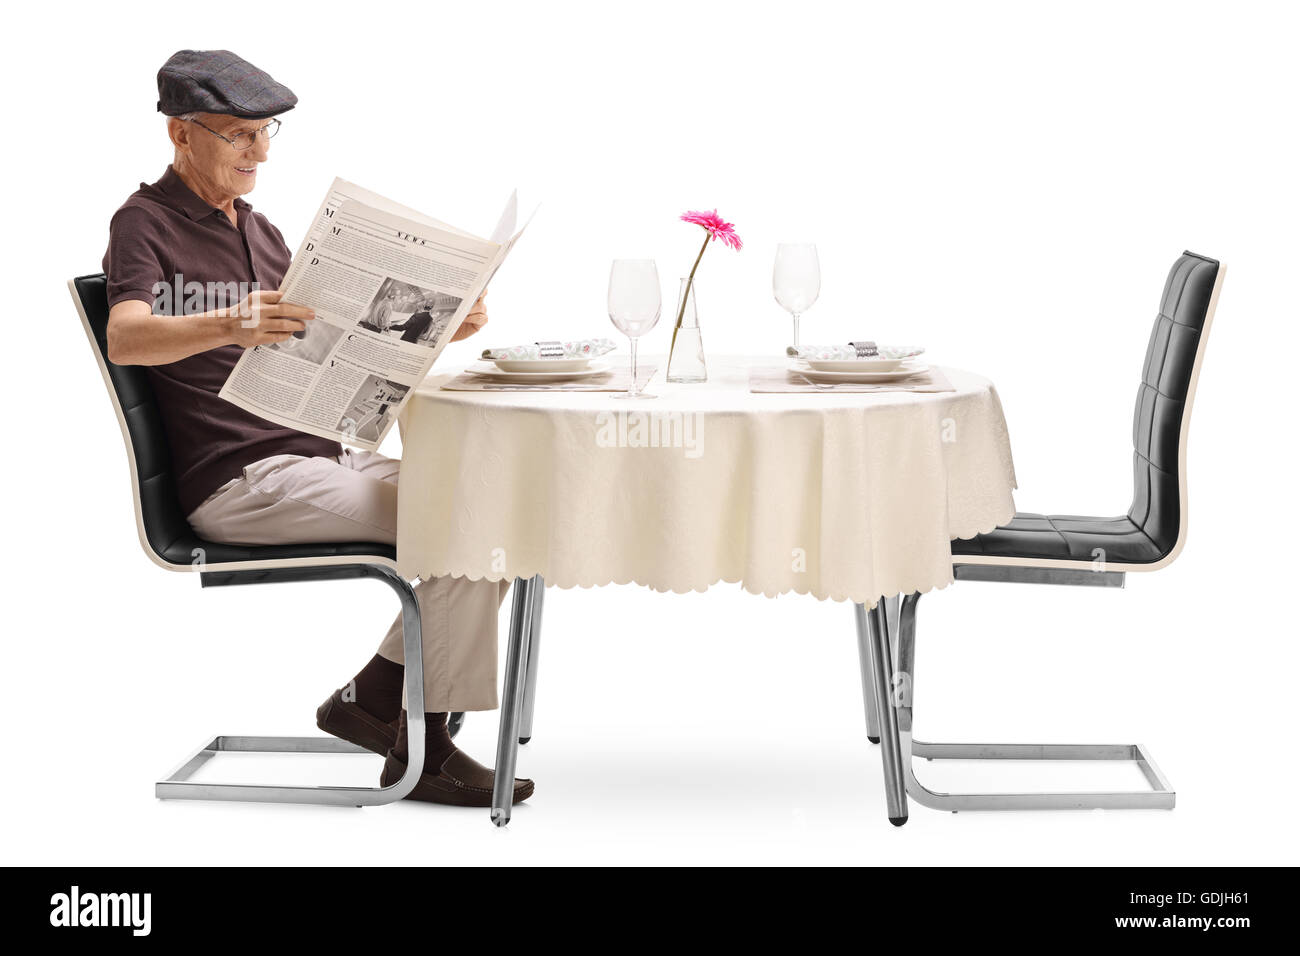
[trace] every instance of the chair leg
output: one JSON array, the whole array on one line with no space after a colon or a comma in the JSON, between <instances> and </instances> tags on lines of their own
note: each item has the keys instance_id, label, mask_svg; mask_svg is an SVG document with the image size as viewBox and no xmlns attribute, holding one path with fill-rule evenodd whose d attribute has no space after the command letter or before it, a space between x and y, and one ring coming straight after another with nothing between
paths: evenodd
<instances>
[{"instance_id":1,"label":"chair leg","mask_svg":"<svg viewBox=\"0 0 1300 956\"><path fill-rule=\"evenodd\" d=\"M861 604L854 605L864 692L864 706L874 709L879 727L887 811L890 822L898 827L906 823L908 812L898 728L891 689L892 666L887 612L883 599L870 611Z\"/></svg>"},{"instance_id":2,"label":"chair leg","mask_svg":"<svg viewBox=\"0 0 1300 956\"><path fill-rule=\"evenodd\" d=\"M544 583L534 588L534 601L528 645L528 655L523 705L519 733L519 744L524 745L531 741L536 690L542 613L545 591Z\"/></svg>"},{"instance_id":3,"label":"chair leg","mask_svg":"<svg viewBox=\"0 0 1300 956\"><path fill-rule=\"evenodd\" d=\"M450 737L454 739L463 727L465 719L465 712L451 712L448 717L448 732Z\"/></svg>"},{"instance_id":4,"label":"chair leg","mask_svg":"<svg viewBox=\"0 0 1300 956\"><path fill-rule=\"evenodd\" d=\"M299 753L369 753L356 745L331 737L218 736L210 740L166 777L155 784L155 795L160 799L183 799L358 806L382 805L402 799L414 789L423 768L425 725L422 706L408 710L410 757L404 776L388 787L278 786L194 782L188 778L218 752ZM246 584L370 577L385 581L397 594L402 605L404 660L423 662L419 605L410 584L389 568L378 564L201 573L204 587ZM422 666L404 668L406 693L409 701L423 701L424 674Z\"/></svg>"},{"instance_id":5,"label":"chair leg","mask_svg":"<svg viewBox=\"0 0 1300 956\"><path fill-rule=\"evenodd\" d=\"M905 759L904 770L909 795L924 806L955 812L967 810L1122 809L1173 809L1176 794L1142 745L996 744L961 743L957 744L929 743L912 739L916 610L921 595L914 593L904 599L899 620L899 735ZM1129 760L1135 762L1151 786L1151 790L1133 791L989 793L943 793L930 790L918 781L913 771L911 756L937 759L1114 760Z\"/></svg>"},{"instance_id":6,"label":"chair leg","mask_svg":"<svg viewBox=\"0 0 1300 956\"><path fill-rule=\"evenodd\" d=\"M514 780L528 658L536 589L545 586L542 577L538 575L529 579L515 578L504 687L501 708L491 812L491 820L498 828L507 825L511 817Z\"/></svg>"}]
</instances>

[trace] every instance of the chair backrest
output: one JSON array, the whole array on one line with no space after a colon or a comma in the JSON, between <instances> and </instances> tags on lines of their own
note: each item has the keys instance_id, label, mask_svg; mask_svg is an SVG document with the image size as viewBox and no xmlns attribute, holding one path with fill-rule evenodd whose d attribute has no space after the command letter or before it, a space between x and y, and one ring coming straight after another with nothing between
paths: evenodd
<instances>
[{"instance_id":1,"label":"chair backrest","mask_svg":"<svg viewBox=\"0 0 1300 956\"><path fill-rule=\"evenodd\" d=\"M1225 269L1217 261L1186 251L1175 263L1169 273L1149 343L1142 378L1137 397L1133 431L1134 455L1134 499L1129 516L1160 550L1159 565L1172 560L1181 549L1186 536L1187 516L1186 450L1192 402L1209 331Z\"/></svg>"},{"instance_id":2,"label":"chair backrest","mask_svg":"<svg viewBox=\"0 0 1300 956\"><path fill-rule=\"evenodd\" d=\"M118 419L130 463L137 528L141 545L150 559L168 570L241 570L332 565L378 564L396 568L396 550L392 545L369 542L321 543L253 546L213 542L200 538L192 529L179 503L166 433L147 371L144 367L117 365L108 360L107 333L109 311L106 276L99 274L74 278L68 284Z\"/></svg>"},{"instance_id":3,"label":"chair backrest","mask_svg":"<svg viewBox=\"0 0 1300 956\"><path fill-rule=\"evenodd\" d=\"M75 278L68 283L121 425L131 467L137 521L142 545L151 558L165 567L189 569L192 546L197 539L187 521L177 498L168 442L152 387L144 367L116 365L108 360L107 329L109 312L106 278L102 273Z\"/></svg>"}]
</instances>

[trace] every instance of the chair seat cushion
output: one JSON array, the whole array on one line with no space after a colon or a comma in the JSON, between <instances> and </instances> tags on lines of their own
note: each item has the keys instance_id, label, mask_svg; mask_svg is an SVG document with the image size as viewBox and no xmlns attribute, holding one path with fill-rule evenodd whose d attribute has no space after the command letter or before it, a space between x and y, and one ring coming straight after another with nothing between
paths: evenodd
<instances>
[{"instance_id":1,"label":"chair seat cushion","mask_svg":"<svg viewBox=\"0 0 1300 956\"><path fill-rule=\"evenodd\" d=\"M1007 525L969 539L954 539L950 545L956 564L962 555L977 555L1046 560L1102 560L1108 563L1141 564L1156 562L1164 556L1161 549L1127 516L1101 518L1095 517L1017 513Z\"/></svg>"},{"instance_id":2,"label":"chair seat cushion","mask_svg":"<svg viewBox=\"0 0 1300 956\"><path fill-rule=\"evenodd\" d=\"M155 548L163 559L173 564L193 565L199 562L209 566L233 562L260 561L290 561L321 557L356 556L361 564L368 558L385 558L395 562L397 549L390 545L374 543L323 543L263 546L253 546L217 543L204 540L192 533L173 540L163 547Z\"/></svg>"}]
</instances>

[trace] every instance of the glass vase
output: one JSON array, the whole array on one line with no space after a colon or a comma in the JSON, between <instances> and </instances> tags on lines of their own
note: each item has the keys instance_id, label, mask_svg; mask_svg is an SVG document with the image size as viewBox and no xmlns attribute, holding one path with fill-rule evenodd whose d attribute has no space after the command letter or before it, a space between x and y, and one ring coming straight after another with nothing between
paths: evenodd
<instances>
[{"instance_id":1,"label":"glass vase","mask_svg":"<svg viewBox=\"0 0 1300 956\"><path fill-rule=\"evenodd\" d=\"M666 376L667 382L680 383L699 383L707 381L707 371L696 305L696 280L681 278L673 334Z\"/></svg>"}]
</instances>

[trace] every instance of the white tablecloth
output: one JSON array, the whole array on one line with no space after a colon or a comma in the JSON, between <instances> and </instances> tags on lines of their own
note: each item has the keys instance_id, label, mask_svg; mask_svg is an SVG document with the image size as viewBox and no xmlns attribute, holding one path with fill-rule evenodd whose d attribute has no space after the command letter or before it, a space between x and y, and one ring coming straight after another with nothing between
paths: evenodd
<instances>
[{"instance_id":1,"label":"white tablecloth","mask_svg":"<svg viewBox=\"0 0 1300 956\"><path fill-rule=\"evenodd\" d=\"M952 581L950 539L988 531L1013 517L1015 478L1004 414L992 383L971 373L944 367L955 393L750 394L747 368L772 361L710 357L708 383L670 386L659 373L649 385L654 400L618 400L613 393L439 390L458 369L426 379L404 410L398 525L398 566L407 577L453 575L496 580L542 574L548 584L564 588L633 582L666 591L702 590L723 580L771 597L788 591L872 605L882 596L941 587ZM669 446L648 447L653 432Z\"/></svg>"}]
</instances>

